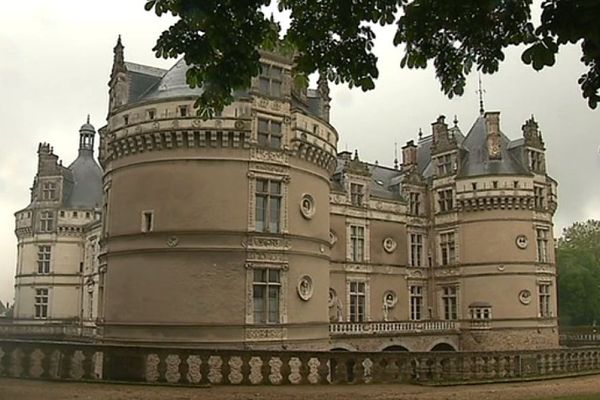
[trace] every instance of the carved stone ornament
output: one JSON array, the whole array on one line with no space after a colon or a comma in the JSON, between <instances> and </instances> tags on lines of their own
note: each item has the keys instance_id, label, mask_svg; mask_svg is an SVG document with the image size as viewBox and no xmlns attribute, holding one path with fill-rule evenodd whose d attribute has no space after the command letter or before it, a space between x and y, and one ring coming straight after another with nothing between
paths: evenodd
<instances>
[{"instance_id":1,"label":"carved stone ornament","mask_svg":"<svg viewBox=\"0 0 600 400\"><path fill-rule=\"evenodd\" d=\"M382 244L384 249L387 253L392 253L397 247L397 242L393 239L390 237L388 237L384 239Z\"/></svg>"},{"instance_id":2,"label":"carved stone ornament","mask_svg":"<svg viewBox=\"0 0 600 400\"><path fill-rule=\"evenodd\" d=\"M384 293L383 297L383 301L384 307L385 307L389 309L393 308L397 303L398 302L398 298L395 292L391 290L389 290Z\"/></svg>"},{"instance_id":3,"label":"carved stone ornament","mask_svg":"<svg viewBox=\"0 0 600 400\"><path fill-rule=\"evenodd\" d=\"M336 291L332 288L329 288L328 303L328 307L330 308L334 307L335 303L336 303L337 295Z\"/></svg>"},{"instance_id":4,"label":"carved stone ornament","mask_svg":"<svg viewBox=\"0 0 600 400\"><path fill-rule=\"evenodd\" d=\"M530 290L524 289L519 292L519 300L523 305L527 305L531 303L532 295Z\"/></svg>"},{"instance_id":5,"label":"carved stone ornament","mask_svg":"<svg viewBox=\"0 0 600 400\"><path fill-rule=\"evenodd\" d=\"M315 202L313 197L309 194L303 194L300 204L300 210L303 217L307 219L312 219L316 211Z\"/></svg>"},{"instance_id":6,"label":"carved stone ornament","mask_svg":"<svg viewBox=\"0 0 600 400\"><path fill-rule=\"evenodd\" d=\"M528 245L528 240L527 236L523 235L518 235L515 242L518 248L522 249L526 249Z\"/></svg>"},{"instance_id":7,"label":"carved stone ornament","mask_svg":"<svg viewBox=\"0 0 600 400\"><path fill-rule=\"evenodd\" d=\"M330 231L329 236L329 241L332 247L336 243L338 239L337 236L334 231Z\"/></svg>"},{"instance_id":8,"label":"carved stone ornament","mask_svg":"<svg viewBox=\"0 0 600 400\"><path fill-rule=\"evenodd\" d=\"M313 293L313 282L309 275L304 275L299 281L297 287L298 294L301 299L305 301L307 301L312 297Z\"/></svg>"},{"instance_id":9,"label":"carved stone ornament","mask_svg":"<svg viewBox=\"0 0 600 400\"><path fill-rule=\"evenodd\" d=\"M167 240L167 245L170 247L175 247L178 245L179 241L179 239L175 236L170 236Z\"/></svg>"}]
</instances>

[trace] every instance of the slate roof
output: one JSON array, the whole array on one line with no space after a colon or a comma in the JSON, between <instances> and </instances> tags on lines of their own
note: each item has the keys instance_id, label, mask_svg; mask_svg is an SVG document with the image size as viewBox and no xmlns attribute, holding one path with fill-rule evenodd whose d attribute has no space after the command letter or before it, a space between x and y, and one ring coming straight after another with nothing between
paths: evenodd
<instances>
[{"instance_id":1,"label":"slate roof","mask_svg":"<svg viewBox=\"0 0 600 400\"><path fill-rule=\"evenodd\" d=\"M167 70L129 62L124 62L127 69L127 73L129 80L129 95L128 102L131 103L139 101L144 93L148 91L148 89L158 83L162 77L162 76L166 74Z\"/></svg>"},{"instance_id":2,"label":"slate roof","mask_svg":"<svg viewBox=\"0 0 600 400\"><path fill-rule=\"evenodd\" d=\"M511 140L501 132L501 159L497 160L490 160L487 150L487 131L484 117L480 115L475 122L467 135L460 145L462 149L466 150L458 172L457 177L465 177L487 175L530 175L528 169L523 165L519 159L514 156L511 150ZM522 142L516 141L512 146L512 149L520 147Z\"/></svg>"},{"instance_id":3,"label":"slate roof","mask_svg":"<svg viewBox=\"0 0 600 400\"><path fill-rule=\"evenodd\" d=\"M0 300L0 316L4 316L8 311L8 309Z\"/></svg>"}]
</instances>

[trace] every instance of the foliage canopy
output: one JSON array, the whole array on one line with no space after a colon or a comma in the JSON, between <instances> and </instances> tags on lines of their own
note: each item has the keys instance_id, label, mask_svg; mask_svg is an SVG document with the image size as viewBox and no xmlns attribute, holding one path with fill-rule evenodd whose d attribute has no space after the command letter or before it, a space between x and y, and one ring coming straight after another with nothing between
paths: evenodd
<instances>
[{"instance_id":1,"label":"foliage canopy","mask_svg":"<svg viewBox=\"0 0 600 400\"><path fill-rule=\"evenodd\" d=\"M541 22L534 26L531 14L533 0L277 0L278 10L290 12L290 28L283 34L277 23L265 14L265 8L271 4L270 0L146 0L145 8L159 15L172 14L178 20L161 34L154 49L157 56L167 58L183 55L191 68L186 77L191 87L201 86L205 89L197 104L203 109L220 109L232 100L232 90L249 87L251 78L260 73L258 48L271 48L277 45L294 51L295 74L306 76L317 71L326 71L330 81L359 87L364 91L373 89L378 75L377 58L373 52L375 35L373 25L396 25L394 45L405 48L400 67L424 68L432 61L443 92L450 98L463 94L467 75L474 68L485 73L495 73L504 57L506 47L527 44L521 60L537 70L553 65L560 46L569 43L580 43L582 52L581 62L588 68L578 81L590 107L595 108L600 98L600 0L542 0Z\"/></svg>"},{"instance_id":2,"label":"foliage canopy","mask_svg":"<svg viewBox=\"0 0 600 400\"><path fill-rule=\"evenodd\" d=\"M559 239L557 252L559 317L562 324L569 325L589 325L600 322L600 220L590 220L582 223L576 223L565 229L563 236Z\"/></svg>"}]
</instances>

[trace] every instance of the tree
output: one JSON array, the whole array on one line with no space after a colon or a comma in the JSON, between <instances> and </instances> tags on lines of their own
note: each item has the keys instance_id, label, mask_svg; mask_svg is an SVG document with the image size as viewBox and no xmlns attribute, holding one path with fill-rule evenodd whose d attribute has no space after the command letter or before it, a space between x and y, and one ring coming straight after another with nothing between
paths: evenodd
<instances>
[{"instance_id":1,"label":"tree","mask_svg":"<svg viewBox=\"0 0 600 400\"><path fill-rule=\"evenodd\" d=\"M559 317L562 325L590 325L596 322L600 324L600 221L593 220L582 223L576 223L564 230L563 235L559 240L557 252L559 307Z\"/></svg>"},{"instance_id":2,"label":"tree","mask_svg":"<svg viewBox=\"0 0 600 400\"><path fill-rule=\"evenodd\" d=\"M258 48L272 49L276 46L294 57L295 65L294 73L301 78L315 72L325 72L330 81L359 87L364 91L373 89L378 76L377 59L373 52L375 34L372 28L375 24L396 26L395 46L404 45L401 67L425 68L431 59L443 91L449 98L463 94L467 75L474 67L485 73L496 73L507 47L525 44L522 60L537 70L553 65L560 46L569 43L581 43L582 62L589 69L578 80L589 107L595 108L600 98L600 0L542 0L541 22L535 27L530 14L533 0L277 0L278 10L290 12L290 28L284 33L273 19L266 16L264 10L272 0L147 0L145 7L158 15L173 14L178 20L159 37L154 50L157 56L165 58L183 56L190 67L186 81L191 87L204 86L204 92L196 104L203 110L219 110L232 100L232 91L249 87L251 78L260 73Z\"/></svg>"}]
</instances>

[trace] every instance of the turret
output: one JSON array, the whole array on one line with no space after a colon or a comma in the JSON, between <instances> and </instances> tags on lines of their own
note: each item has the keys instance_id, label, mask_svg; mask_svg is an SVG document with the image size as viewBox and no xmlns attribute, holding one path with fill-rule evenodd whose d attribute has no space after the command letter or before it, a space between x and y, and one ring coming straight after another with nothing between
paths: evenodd
<instances>
[{"instance_id":1,"label":"turret","mask_svg":"<svg viewBox=\"0 0 600 400\"><path fill-rule=\"evenodd\" d=\"M86 123L82 125L79 131L79 155L93 155L94 142L95 134L95 129L90 123L90 118L88 114Z\"/></svg>"}]
</instances>

